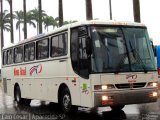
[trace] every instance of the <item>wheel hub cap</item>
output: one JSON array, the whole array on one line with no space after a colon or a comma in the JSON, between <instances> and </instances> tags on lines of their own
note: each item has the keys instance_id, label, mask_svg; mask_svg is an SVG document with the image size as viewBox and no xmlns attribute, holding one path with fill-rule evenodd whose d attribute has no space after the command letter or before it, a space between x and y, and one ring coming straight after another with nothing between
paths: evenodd
<instances>
[{"instance_id":1,"label":"wheel hub cap","mask_svg":"<svg viewBox=\"0 0 160 120\"><path fill-rule=\"evenodd\" d=\"M63 104L66 110L67 109L68 109L70 105L70 100L71 102L69 95L65 95L63 99Z\"/></svg>"}]
</instances>

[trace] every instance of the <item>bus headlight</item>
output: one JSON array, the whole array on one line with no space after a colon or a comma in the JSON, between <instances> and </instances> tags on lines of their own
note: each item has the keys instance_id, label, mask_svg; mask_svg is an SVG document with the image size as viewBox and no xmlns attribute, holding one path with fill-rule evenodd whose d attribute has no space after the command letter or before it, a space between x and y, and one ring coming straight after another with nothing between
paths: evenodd
<instances>
[{"instance_id":1,"label":"bus headlight","mask_svg":"<svg viewBox=\"0 0 160 120\"><path fill-rule=\"evenodd\" d=\"M96 85L94 86L94 90L103 90L114 89L116 87L112 84L109 84L105 85Z\"/></svg>"},{"instance_id":2,"label":"bus headlight","mask_svg":"<svg viewBox=\"0 0 160 120\"><path fill-rule=\"evenodd\" d=\"M108 96L102 96L102 100L104 101L108 100Z\"/></svg>"},{"instance_id":3,"label":"bus headlight","mask_svg":"<svg viewBox=\"0 0 160 120\"><path fill-rule=\"evenodd\" d=\"M157 97L158 95L158 93L157 92L153 92L152 95L153 97Z\"/></svg>"},{"instance_id":4,"label":"bus headlight","mask_svg":"<svg viewBox=\"0 0 160 120\"><path fill-rule=\"evenodd\" d=\"M101 86L102 90L106 90L108 88L107 85L103 85Z\"/></svg>"},{"instance_id":5,"label":"bus headlight","mask_svg":"<svg viewBox=\"0 0 160 120\"><path fill-rule=\"evenodd\" d=\"M148 87L158 87L158 83L156 82L149 82L147 86Z\"/></svg>"}]
</instances>

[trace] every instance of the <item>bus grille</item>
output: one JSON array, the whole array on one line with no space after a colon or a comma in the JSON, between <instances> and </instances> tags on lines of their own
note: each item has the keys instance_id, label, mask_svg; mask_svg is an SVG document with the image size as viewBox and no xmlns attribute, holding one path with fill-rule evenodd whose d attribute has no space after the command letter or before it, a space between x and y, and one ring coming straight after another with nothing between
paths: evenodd
<instances>
[{"instance_id":1,"label":"bus grille","mask_svg":"<svg viewBox=\"0 0 160 120\"><path fill-rule=\"evenodd\" d=\"M133 88L141 88L145 86L147 84L144 82L142 83L131 83L127 84L129 83L125 84L115 84L115 85L118 89L122 89Z\"/></svg>"}]
</instances>

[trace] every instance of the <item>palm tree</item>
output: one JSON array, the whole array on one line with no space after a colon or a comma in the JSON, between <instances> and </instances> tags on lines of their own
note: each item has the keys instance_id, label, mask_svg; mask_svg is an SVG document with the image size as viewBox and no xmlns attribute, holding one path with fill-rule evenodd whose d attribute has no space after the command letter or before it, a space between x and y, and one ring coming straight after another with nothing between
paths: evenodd
<instances>
[{"instance_id":1,"label":"palm tree","mask_svg":"<svg viewBox=\"0 0 160 120\"><path fill-rule=\"evenodd\" d=\"M72 20L68 21L64 21L63 24L64 25L77 22L77 20Z\"/></svg>"},{"instance_id":2,"label":"palm tree","mask_svg":"<svg viewBox=\"0 0 160 120\"><path fill-rule=\"evenodd\" d=\"M32 14L32 20L35 20L37 24L37 34L39 34L38 30L39 32L39 10L37 8L33 8L35 9L29 11L30 14ZM41 16L42 20L43 22L44 17L48 16L47 15L44 10L40 10L42 11L41 14L42 18Z\"/></svg>"},{"instance_id":3,"label":"palm tree","mask_svg":"<svg viewBox=\"0 0 160 120\"><path fill-rule=\"evenodd\" d=\"M38 9L39 17L38 21L39 25L39 34L42 33L42 7L41 0L38 0Z\"/></svg>"},{"instance_id":4,"label":"palm tree","mask_svg":"<svg viewBox=\"0 0 160 120\"><path fill-rule=\"evenodd\" d=\"M21 28L21 24L25 22L24 21L23 13L24 15L23 11L15 11L16 19L17 19L16 28L17 29L19 30L19 42L21 38L21 31L20 33Z\"/></svg>"},{"instance_id":5,"label":"palm tree","mask_svg":"<svg viewBox=\"0 0 160 120\"><path fill-rule=\"evenodd\" d=\"M0 16L1 18L0 22L1 32L1 50L3 48L4 44L4 37L3 33L6 29L7 32L10 32L11 31L10 20L10 13L8 13L8 10L4 10L4 12L1 12Z\"/></svg>"},{"instance_id":6,"label":"palm tree","mask_svg":"<svg viewBox=\"0 0 160 120\"><path fill-rule=\"evenodd\" d=\"M3 33L3 11L2 13L3 9L3 0L0 1L1 2L1 6L0 4L1 8L0 20L1 34L1 52L4 45L3 36L4 38Z\"/></svg>"},{"instance_id":7,"label":"palm tree","mask_svg":"<svg viewBox=\"0 0 160 120\"><path fill-rule=\"evenodd\" d=\"M28 38L27 37L27 29L26 16L26 0L23 0L23 7L24 17L23 15L24 19L24 39Z\"/></svg>"},{"instance_id":8,"label":"palm tree","mask_svg":"<svg viewBox=\"0 0 160 120\"><path fill-rule=\"evenodd\" d=\"M111 0L109 0L109 4L110 14L110 20L112 20L112 4Z\"/></svg>"},{"instance_id":9,"label":"palm tree","mask_svg":"<svg viewBox=\"0 0 160 120\"><path fill-rule=\"evenodd\" d=\"M33 20L34 20L34 16L29 12L27 12L26 15L26 23L33 26L35 29L36 27L36 25Z\"/></svg>"},{"instance_id":10,"label":"palm tree","mask_svg":"<svg viewBox=\"0 0 160 120\"><path fill-rule=\"evenodd\" d=\"M17 21L16 25L16 29L19 29L19 42L21 38L20 29L21 31L21 24L23 23L24 25L24 12L22 11L15 11ZM27 12L26 15L26 26L28 22L29 25L32 25L35 29L36 27L36 26L34 22L33 21L33 17L31 13L29 12ZM24 28L23 29L24 31Z\"/></svg>"},{"instance_id":11,"label":"palm tree","mask_svg":"<svg viewBox=\"0 0 160 120\"><path fill-rule=\"evenodd\" d=\"M92 0L86 0L86 19L88 20L92 20L93 19L92 12Z\"/></svg>"},{"instance_id":12,"label":"palm tree","mask_svg":"<svg viewBox=\"0 0 160 120\"><path fill-rule=\"evenodd\" d=\"M9 3L10 7L10 16L11 14L10 19L11 33L11 43L14 43L14 40L13 31L14 33L13 28L13 15L12 4L12 0L5 0Z\"/></svg>"},{"instance_id":13,"label":"palm tree","mask_svg":"<svg viewBox=\"0 0 160 120\"><path fill-rule=\"evenodd\" d=\"M0 21L0 27L4 29L1 31L5 30L9 32L11 31L10 18L11 14L10 16L10 13L8 13L8 10L3 10L5 11L1 14L2 16L1 15L2 21Z\"/></svg>"},{"instance_id":14,"label":"palm tree","mask_svg":"<svg viewBox=\"0 0 160 120\"><path fill-rule=\"evenodd\" d=\"M60 28L63 24L63 1L61 0L59 0L59 10L58 8L59 14L59 26Z\"/></svg>"},{"instance_id":15,"label":"palm tree","mask_svg":"<svg viewBox=\"0 0 160 120\"><path fill-rule=\"evenodd\" d=\"M141 22L140 15L140 1L138 0L133 0L133 7L134 17L134 21L137 22Z\"/></svg>"},{"instance_id":16,"label":"palm tree","mask_svg":"<svg viewBox=\"0 0 160 120\"><path fill-rule=\"evenodd\" d=\"M55 18L55 19L51 16L47 16L43 19L45 30L46 28L48 32L48 27L51 26L53 26L53 30L55 27L58 27L58 17Z\"/></svg>"}]
</instances>

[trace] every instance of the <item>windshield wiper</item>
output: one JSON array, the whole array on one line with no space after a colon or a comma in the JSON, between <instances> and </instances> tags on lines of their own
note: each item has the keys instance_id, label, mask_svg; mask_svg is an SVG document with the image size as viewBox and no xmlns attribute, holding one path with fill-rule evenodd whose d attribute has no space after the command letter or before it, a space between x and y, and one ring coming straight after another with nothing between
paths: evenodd
<instances>
[{"instance_id":1,"label":"windshield wiper","mask_svg":"<svg viewBox=\"0 0 160 120\"><path fill-rule=\"evenodd\" d=\"M133 54L133 58L134 56L135 60L137 60L140 65L141 65L144 71L144 73L147 73L148 72L143 61L142 60L139 54L136 49L132 49L131 51ZM132 66L132 63L131 64Z\"/></svg>"}]
</instances>

